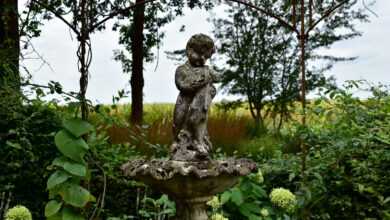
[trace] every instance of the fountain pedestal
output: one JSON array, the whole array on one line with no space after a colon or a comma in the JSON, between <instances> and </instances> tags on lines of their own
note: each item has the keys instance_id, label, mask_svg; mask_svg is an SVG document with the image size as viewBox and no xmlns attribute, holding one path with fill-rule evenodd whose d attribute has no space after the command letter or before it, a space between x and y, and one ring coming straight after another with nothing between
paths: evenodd
<instances>
[{"instance_id":1,"label":"fountain pedestal","mask_svg":"<svg viewBox=\"0 0 390 220\"><path fill-rule=\"evenodd\" d=\"M236 184L241 176L246 175L256 170L256 164L246 159L229 159L225 160L216 160L196 162L191 162L168 160L153 160L149 161L141 160L130 161L122 166L122 170L127 177L141 181L150 186L168 195L168 197L176 202L176 208L177 212L174 220L207 220L206 204L214 195L222 192Z\"/></svg>"}]
</instances>

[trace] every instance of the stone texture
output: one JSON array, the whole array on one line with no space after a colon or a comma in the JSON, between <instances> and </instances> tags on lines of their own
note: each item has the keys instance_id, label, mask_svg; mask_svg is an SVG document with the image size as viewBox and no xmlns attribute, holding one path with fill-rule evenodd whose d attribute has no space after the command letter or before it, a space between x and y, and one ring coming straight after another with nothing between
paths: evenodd
<instances>
[{"instance_id":1,"label":"stone texture","mask_svg":"<svg viewBox=\"0 0 390 220\"><path fill-rule=\"evenodd\" d=\"M188 61L184 64L178 67L175 74L175 82L177 87L180 92L177 99L174 112L174 122L173 126L174 142L171 146L171 159L183 161L196 161L210 159L209 155L212 147L207 130L208 111L212 101L216 94L216 90L212 83L218 82L218 75L209 67L205 63L211 56L215 50L214 44L211 38L203 34L193 35L187 44L186 50Z\"/></svg>"},{"instance_id":2,"label":"stone texture","mask_svg":"<svg viewBox=\"0 0 390 220\"><path fill-rule=\"evenodd\" d=\"M256 164L249 160L245 159L237 159L232 159L214 161L216 160L196 162L190 162L166 160L150 160L152 161L140 160L130 161L122 166L122 170L126 177L140 181L167 194L170 198L176 202L176 207L177 213L174 220L207 220L206 205L207 201L211 200L212 196L222 192L236 184L240 177L248 174L256 170Z\"/></svg>"}]
</instances>

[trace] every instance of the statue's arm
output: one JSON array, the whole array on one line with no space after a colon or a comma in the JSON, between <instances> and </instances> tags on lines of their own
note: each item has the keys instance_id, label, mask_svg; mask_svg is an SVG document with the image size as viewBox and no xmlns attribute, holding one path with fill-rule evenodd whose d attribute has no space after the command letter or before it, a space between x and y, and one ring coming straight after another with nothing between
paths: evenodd
<instances>
[{"instance_id":1,"label":"statue's arm","mask_svg":"<svg viewBox=\"0 0 390 220\"><path fill-rule=\"evenodd\" d=\"M186 68L182 66L181 66L177 68L175 75L175 82L177 87L180 91L187 92L193 92L197 90L207 84L208 82L205 76L203 75L200 77L195 74L191 72Z\"/></svg>"},{"instance_id":2,"label":"statue's arm","mask_svg":"<svg viewBox=\"0 0 390 220\"><path fill-rule=\"evenodd\" d=\"M214 69L210 68L210 72L211 78L214 83L218 83L222 81L222 75L215 71Z\"/></svg>"}]
</instances>

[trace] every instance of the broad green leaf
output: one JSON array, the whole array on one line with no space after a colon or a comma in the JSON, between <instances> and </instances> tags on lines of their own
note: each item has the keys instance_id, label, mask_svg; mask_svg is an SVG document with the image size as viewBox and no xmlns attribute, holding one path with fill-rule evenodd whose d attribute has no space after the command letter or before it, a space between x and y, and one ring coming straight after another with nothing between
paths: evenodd
<instances>
[{"instance_id":1,"label":"broad green leaf","mask_svg":"<svg viewBox=\"0 0 390 220\"><path fill-rule=\"evenodd\" d=\"M85 154L86 150L90 149L89 148L85 141L81 138L76 138L70 134L70 133L65 130L61 130L56 134L55 139L55 143L60 152L71 159L79 162L83 162L83 157Z\"/></svg>"},{"instance_id":2,"label":"broad green leaf","mask_svg":"<svg viewBox=\"0 0 390 220\"><path fill-rule=\"evenodd\" d=\"M66 203L71 205L75 207L84 207L90 200L90 195L89 191L82 187L78 185L72 184L67 184L64 188L62 193L63 199Z\"/></svg>"},{"instance_id":3,"label":"broad green leaf","mask_svg":"<svg viewBox=\"0 0 390 220\"><path fill-rule=\"evenodd\" d=\"M235 203L235 204L239 206L240 205L243 203L243 196L241 191L237 188L233 188L232 190L231 197L231 201Z\"/></svg>"},{"instance_id":4,"label":"broad green leaf","mask_svg":"<svg viewBox=\"0 0 390 220\"><path fill-rule=\"evenodd\" d=\"M231 197L231 193L229 191L225 191L221 196L221 203L224 204L228 201L229 201L230 197Z\"/></svg>"},{"instance_id":5,"label":"broad green leaf","mask_svg":"<svg viewBox=\"0 0 390 220\"><path fill-rule=\"evenodd\" d=\"M48 217L55 215L61 208L62 204L62 202L59 202L55 200L52 200L48 202L45 207L45 216Z\"/></svg>"},{"instance_id":6,"label":"broad green leaf","mask_svg":"<svg viewBox=\"0 0 390 220\"><path fill-rule=\"evenodd\" d=\"M85 218L79 213L78 213L72 209L68 207L65 207L62 212L62 220L85 220Z\"/></svg>"},{"instance_id":7,"label":"broad green leaf","mask_svg":"<svg viewBox=\"0 0 390 220\"><path fill-rule=\"evenodd\" d=\"M59 171L54 172L49 178L47 182L47 189L51 189L59 184L60 184L64 182L71 177L69 174L61 170L57 170Z\"/></svg>"},{"instance_id":8,"label":"broad green leaf","mask_svg":"<svg viewBox=\"0 0 390 220\"><path fill-rule=\"evenodd\" d=\"M85 134L93 130L94 127L90 124L89 123L78 118L72 118L74 119L65 120L63 123L64 128L76 137L80 137Z\"/></svg>"},{"instance_id":9,"label":"broad green leaf","mask_svg":"<svg viewBox=\"0 0 390 220\"><path fill-rule=\"evenodd\" d=\"M77 176L84 177L86 176L87 171L87 167L83 164L78 163L70 160L64 157L58 157L60 158L56 158L53 162L53 165L61 167L70 173Z\"/></svg>"}]
</instances>

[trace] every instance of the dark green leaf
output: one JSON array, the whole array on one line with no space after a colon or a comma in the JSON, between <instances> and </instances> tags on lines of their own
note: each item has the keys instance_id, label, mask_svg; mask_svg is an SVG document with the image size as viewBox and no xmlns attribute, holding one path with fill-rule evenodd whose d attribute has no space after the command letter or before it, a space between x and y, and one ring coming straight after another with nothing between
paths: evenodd
<instances>
[{"instance_id":1,"label":"dark green leaf","mask_svg":"<svg viewBox=\"0 0 390 220\"><path fill-rule=\"evenodd\" d=\"M76 138L68 132L65 130L61 130L56 134L55 139L55 143L60 152L64 154L66 156L71 159L79 162L83 162L83 157L85 154L86 150L90 149L89 148L85 141L81 138Z\"/></svg>"},{"instance_id":2,"label":"dark green leaf","mask_svg":"<svg viewBox=\"0 0 390 220\"><path fill-rule=\"evenodd\" d=\"M55 215L61 208L62 204L62 202L59 202L55 200L52 200L48 202L45 207L45 216L48 217Z\"/></svg>"},{"instance_id":3,"label":"dark green leaf","mask_svg":"<svg viewBox=\"0 0 390 220\"><path fill-rule=\"evenodd\" d=\"M70 160L64 157L58 157L60 158L56 158L53 162L53 165L61 167L71 174L76 175L81 177L85 177L87 172L87 167L83 164L78 163Z\"/></svg>"},{"instance_id":4,"label":"dark green leaf","mask_svg":"<svg viewBox=\"0 0 390 220\"><path fill-rule=\"evenodd\" d=\"M87 122L82 120L78 118L75 118L71 119L65 120L63 124L66 130L73 134L76 137L80 137L85 134L93 130L93 126Z\"/></svg>"},{"instance_id":5,"label":"dark green leaf","mask_svg":"<svg viewBox=\"0 0 390 220\"><path fill-rule=\"evenodd\" d=\"M90 195L89 191L82 187L78 185L74 184L68 184L61 190L63 190L62 193L63 199L66 203L71 205L75 207L79 207L81 208L85 206L90 200Z\"/></svg>"},{"instance_id":6,"label":"dark green leaf","mask_svg":"<svg viewBox=\"0 0 390 220\"><path fill-rule=\"evenodd\" d=\"M47 182L47 189L51 189L59 184L63 183L64 182L71 177L68 173L64 172L65 171L58 170L50 176Z\"/></svg>"}]
</instances>

